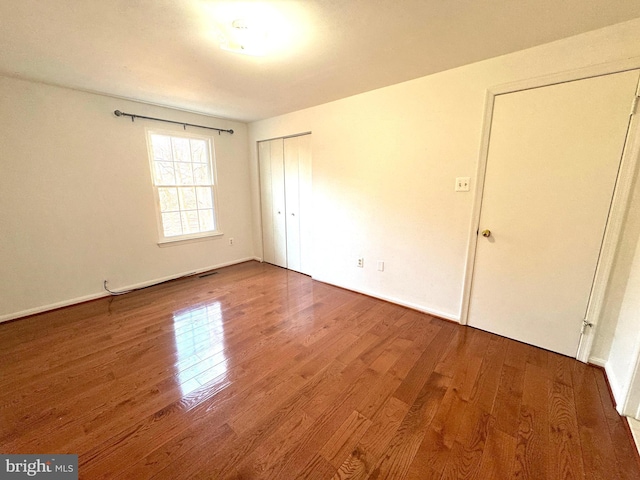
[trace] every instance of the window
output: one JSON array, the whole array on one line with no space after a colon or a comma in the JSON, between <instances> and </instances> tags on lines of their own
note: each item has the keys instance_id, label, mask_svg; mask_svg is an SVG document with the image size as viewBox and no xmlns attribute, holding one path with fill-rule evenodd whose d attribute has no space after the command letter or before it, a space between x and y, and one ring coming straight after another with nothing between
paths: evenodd
<instances>
[{"instance_id":1,"label":"window","mask_svg":"<svg viewBox=\"0 0 640 480\"><path fill-rule=\"evenodd\" d=\"M178 135L148 131L148 145L153 183L156 196L160 243L170 242L219 234L216 213L215 171L213 161L211 138L187 134Z\"/></svg>"}]
</instances>

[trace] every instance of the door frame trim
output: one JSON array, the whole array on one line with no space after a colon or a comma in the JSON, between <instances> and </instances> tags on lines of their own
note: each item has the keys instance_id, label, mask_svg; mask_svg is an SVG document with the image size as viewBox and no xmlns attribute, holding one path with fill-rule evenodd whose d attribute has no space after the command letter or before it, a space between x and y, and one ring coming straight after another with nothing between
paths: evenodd
<instances>
[{"instance_id":1,"label":"door frame trim","mask_svg":"<svg viewBox=\"0 0 640 480\"><path fill-rule=\"evenodd\" d=\"M476 172L476 184L467 247L467 254L463 285L463 294L460 313L460 323L464 325L468 324L468 320L479 227L483 196L495 97L500 95L628 71L640 68L640 56L622 61L602 64L593 66L491 87L487 89L481 141ZM640 111L630 119L627 137L615 186L604 237L596 269L594 281L588 305L586 320L594 326L586 329L578 347L576 358L584 363L588 361L597 329L598 321L602 312L608 280L611 272L624 222L625 213L628 207L636 168L639 163L640 149Z\"/></svg>"}]
</instances>

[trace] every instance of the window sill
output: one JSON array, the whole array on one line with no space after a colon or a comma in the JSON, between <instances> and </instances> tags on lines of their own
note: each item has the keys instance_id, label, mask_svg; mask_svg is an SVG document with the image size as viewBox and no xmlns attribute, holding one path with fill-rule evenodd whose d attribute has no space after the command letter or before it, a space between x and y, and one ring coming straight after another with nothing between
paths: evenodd
<instances>
[{"instance_id":1,"label":"window sill","mask_svg":"<svg viewBox=\"0 0 640 480\"><path fill-rule=\"evenodd\" d=\"M182 236L174 239L167 239L159 240L157 244L160 247L166 247L180 245L189 243L205 241L217 237L224 235L224 233L219 231L215 231L213 232L208 232L200 234L197 234L186 237Z\"/></svg>"}]
</instances>

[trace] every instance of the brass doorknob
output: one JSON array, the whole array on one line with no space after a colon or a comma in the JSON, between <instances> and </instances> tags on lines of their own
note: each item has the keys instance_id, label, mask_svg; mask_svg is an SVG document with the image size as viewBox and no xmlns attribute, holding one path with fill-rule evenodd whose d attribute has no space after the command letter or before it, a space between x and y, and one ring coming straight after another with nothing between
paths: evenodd
<instances>
[{"instance_id":1,"label":"brass doorknob","mask_svg":"<svg viewBox=\"0 0 640 480\"><path fill-rule=\"evenodd\" d=\"M481 233L483 237L490 237L491 235L491 231L487 229L486 229L481 232Z\"/></svg>"}]
</instances>

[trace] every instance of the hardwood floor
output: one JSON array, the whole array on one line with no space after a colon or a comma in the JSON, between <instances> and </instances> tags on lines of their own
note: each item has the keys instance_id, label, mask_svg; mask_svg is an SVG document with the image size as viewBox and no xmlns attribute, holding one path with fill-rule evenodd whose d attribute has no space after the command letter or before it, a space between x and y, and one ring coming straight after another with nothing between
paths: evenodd
<instances>
[{"instance_id":1,"label":"hardwood floor","mask_svg":"<svg viewBox=\"0 0 640 480\"><path fill-rule=\"evenodd\" d=\"M214 276L188 278L118 297L104 299L0 325L0 453L78 453L81 479L216 479L220 478L325 479L640 479L638 456L621 419L614 410L602 371L565 357L324 284L280 268L251 262L219 270Z\"/></svg>"}]
</instances>

